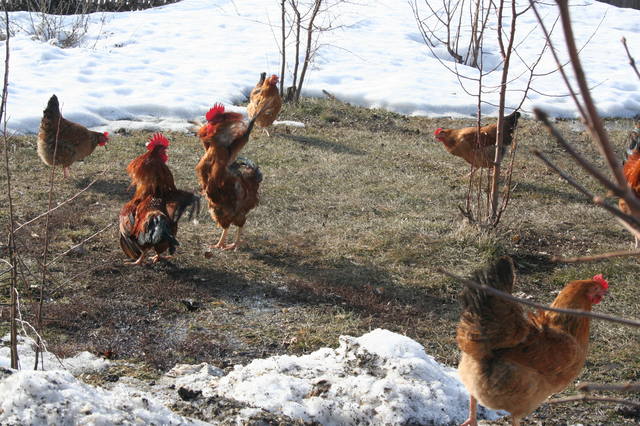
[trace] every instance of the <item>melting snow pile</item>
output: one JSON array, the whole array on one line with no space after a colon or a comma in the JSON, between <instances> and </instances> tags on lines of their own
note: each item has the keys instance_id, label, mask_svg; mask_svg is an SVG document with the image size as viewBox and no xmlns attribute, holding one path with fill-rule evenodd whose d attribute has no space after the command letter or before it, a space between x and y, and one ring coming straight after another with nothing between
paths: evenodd
<instances>
[{"instance_id":1,"label":"melting snow pile","mask_svg":"<svg viewBox=\"0 0 640 426\"><path fill-rule=\"evenodd\" d=\"M109 390L91 386L80 381L62 367L60 362L76 374L106 367L109 363L85 352L71 359L59 361L47 353L45 367L55 369L46 371L9 370L9 347L0 347L0 424L206 424L177 415L165 406L180 401L179 392L190 391L199 407L223 399L238 401L240 410L228 414L239 424L260 412L268 412L294 419L328 425L382 424L390 425L429 424L445 425L464 422L468 413L468 395L454 369L441 365L425 352L421 345L409 338L386 330L378 329L357 338L342 335L338 349L324 348L304 356L279 356L256 360L245 366L237 366L228 374L208 364L176 366L156 383L145 384L138 380L123 378ZM33 361L32 342L22 340L19 349L24 368L30 368ZM504 414L480 408L479 418L495 419ZM204 417L215 423L224 420L219 413L215 418Z\"/></svg>"},{"instance_id":2,"label":"melting snow pile","mask_svg":"<svg viewBox=\"0 0 640 426\"><path fill-rule=\"evenodd\" d=\"M9 370L10 362L9 346L0 347L0 424L46 425L99 424L164 424L169 425L202 424L175 414L148 395L125 386L119 385L109 391L88 385L75 378L71 373L79 373L99 370L107 366L108 362L100 359L85 351L72 359L58 360L49 353L45 353L44 366L54 370L32 371L34 359L33 341L21 339L19 353L23 370L17 371ZM3 338L3 344L7 344L9 339Z\"/></svg>"},{"instance_id":3,"label":"melting snow pile","mask_svg":"<svg viewBox=\"0 0 640 426\"><path fill-rule=\"evenodd\" d=\"M421 345L409 338L386 330L377 329L359 338L341 336L338 349L324 348L310 354L298 357L285 355L254 361L246 366L238 366L224 377L209 376L205 368L176 379L176 387L183 386L194 391L201 391L203 396L219 396L243 402L250 406L310 422L314 421L326 425L383 424L450 424L463 422L468 416L468 394L452 368L441 365L425 352ZM500 414L486 410L479 413L480 418L498 418Z\"/></svg>"}]
</instances>

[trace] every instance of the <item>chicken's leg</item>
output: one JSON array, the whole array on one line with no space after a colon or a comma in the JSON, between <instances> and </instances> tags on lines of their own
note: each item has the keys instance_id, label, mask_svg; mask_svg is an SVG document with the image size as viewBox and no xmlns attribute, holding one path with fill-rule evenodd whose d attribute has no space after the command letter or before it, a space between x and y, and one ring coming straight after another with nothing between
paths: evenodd
<instances>
[{"instance_id":1,"label":"chicken's leg","mask_svg":"<svg viewBox=\"0 0 640 426\"><path fill-rule=\"evenodd\" d=\"M70 175L70 168L68 166L64 166L66 167L63 167L63 174L64 178L68 178Z\"/></svg>"},{"instance_id":2,"label":"chicken's leg","mask_svg":"<svg viewBox=\"0 0 640 426\"><path fill-rule=\"evenodd\" d=\"M462 422L461 426L476 426L478 425L477 420L477 400L471 395L470 394L469 412L469 416L467 420L463 423Z\"/></svg>"},{"instance_id":3,"label":"chicken's leg","mask_svg":"<svg viewBox=\"0 0 640 426\"><path fill-rule=\"evenodd\" d=\"M217 244L211 247L214 248L218 248L225 249L225 245L227 236L228 234L229 228L223 228L223 231L221 236Z\"/></svg>"},{"instance_id":4,"label":"chicken's leg","mask_svg":"<svg viewBox=\"0 0 640 426\"><path fill-rule=\"evenodd\" d=\"M126 261L125 264L130 265L139 265L144 264L145 257L148 250L144 250L136 261L132 262Z\"/></svg>"},{"instance_id":5,"label":"chicken's leg","mask_svg":"<svg viewBox=\"0 0 640 426\"><path fill-rule=\"evenodd\" d=\"M234 243L228 245L223 248L225 250L232 250L236 251L239 246L241 236L242 228L243 227L238 227L238 228L236 236Z\"/></svg>"}]
</instances>

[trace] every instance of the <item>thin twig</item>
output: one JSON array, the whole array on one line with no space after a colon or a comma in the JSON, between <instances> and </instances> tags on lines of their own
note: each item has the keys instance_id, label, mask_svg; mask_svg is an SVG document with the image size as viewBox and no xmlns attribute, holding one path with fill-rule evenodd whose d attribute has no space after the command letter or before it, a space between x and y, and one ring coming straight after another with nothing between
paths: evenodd
<instances>
[{"instance_id":1,"label":"thin twig","mask_svg":"<svg viewBox=\"0 0 640 426\"><path fill-rule=\"evenodd\" d=\"M64 252L60 254L51 260L47 263L47 267L48 267L56 261L75 249L80 246L89 241L115 224L115 222L112 222L106 226L85 239L79 243L73 246Z\"/></svg>"},{"instance_id":2,"label":"thin twig","mask_svg":"<svg viewBox=\"0 0 640 426\"><path fill-rule=\"evenodd\" d=\"M19 225L15 230L15 232L30 224L46 216L52 212L67 204L75 199L80 195L86 191L97 182L99 177L103 175L109 170L111 166L110 165L97 175L95 179L91 182L84 188L78 192L68 199L60 203L56 206L45 212Z\"/></svg>"},{"instance_id":3,"label":"thin twig","mask_svg":"<svg viewBox=\"0 0 640 426\"><path fill-rule=\"evenodd\" d=\"M552 307L516 297L510 294L486 285L480 284L476 282L451 273L439 267L437 271L443 274L461 282L467 286L482 290L501 298L511 301L543 310L578 316L604 320L619 323L636 327L640 327L640 321L616 317L604 314L580 310L558 308Z\"/></svg>"},{"instance_id":4,"label":"thin twig","mask_svg":"<svg viewBox=\"0 0 640 426\"><path fill-rule=\"evenodd\" d=\"M550 259L552 262L565 263L570 263L587 262L596 261L618 257L635 256L640 256L640 250L633 251L618 251L589 256L575 257L570 257L566 258L564 257L554 256Z\"/></svg>"},{"instance_id":5,"label":"thin twig","mask_svg":"<svg viewBox=\"0 0 640 426\"><path fill-rule=\"evenodd\" d=\"M627 56L628 57L630 66L632 67L636 74L639 79L640 79L640 73L637 68L635 62L634 58L632 57L628 47L627 42L625 37L624 36L621 40L626 52Z\"/></svg>"},{"instance_id":6,"label":"thin twig","mask_svg":"<svg viewBox=\"0 0 640 426\"><path fill-rule=\"evenodd\" d=\"M615 403L629 405L633 406L640 407L640 403L620 398L604 397L584 395L577 396L560 398L548 400L544 403L549 404L559 404L573 402L602 402Z\"/></svg>"}]
</instances>

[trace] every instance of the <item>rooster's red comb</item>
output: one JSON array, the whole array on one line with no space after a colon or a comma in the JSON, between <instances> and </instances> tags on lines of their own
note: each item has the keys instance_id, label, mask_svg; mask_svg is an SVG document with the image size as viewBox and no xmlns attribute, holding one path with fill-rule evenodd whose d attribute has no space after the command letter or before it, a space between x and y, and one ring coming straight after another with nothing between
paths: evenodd
<instances>
[{"instance_id":1,"label":"rooster's red comb","mask_svg":"<svg viewBox=\"0 0 640 426\"><path fill-rule=\"evenodd\" d=\"M150 152L152 150L157 146L161 146L165 147L165 148L169 146L169 140L160 133L157 133L152 136L147 144L147 148Z\"/></svg>"},{"instance_id":2,"label":"rooster's red comb","mask_svg":"<svg viewBox=\"0 0 640 426\"><path fill-rule=\"evenodd\" d=\"M438 128L434 131L434 135L437 136L443 131L443 128Z\"/></svg>"},{"instance_id":3,"label":"rooster's red comb","mask_svg":"<svg viewBox=\"0 0 640 426\"><path fill-rule=\"evenodd\" d=\"M109 132L106 131L103 133L104 137L108 139L109 137Z\"/></svg>"},{"instance_id":4,"label":"rooster's red comb","mask_svg":"<svg viewBox=\"0 0 640 426\"><path fill-rule=\"evenodd\" d=\"M592 280L598 283L604 290L608 289L608 282L604 279L603 274L598 274L593 277Z\"/></svg>"},{"instance_id":5,"label":"rooster's red comb","mask_svg":"<svg viewBox=\"0 0 640 426\"><path fill-rule=\"evenodd\" d=\"M207 121L211 121L217 116L224 113L225 109L224 105L220 104L221 103L216 103L207 113L205 117Z\"/></svg>"}]
</instances>

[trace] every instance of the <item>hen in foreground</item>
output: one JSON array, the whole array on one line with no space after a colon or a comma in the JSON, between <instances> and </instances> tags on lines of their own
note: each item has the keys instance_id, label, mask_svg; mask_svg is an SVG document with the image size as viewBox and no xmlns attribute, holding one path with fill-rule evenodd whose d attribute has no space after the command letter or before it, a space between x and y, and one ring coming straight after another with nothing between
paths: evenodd
<instances>
[{"instance_id":1,"label":"hen in foreground","mask_svg":"<svg viewBox=\"0 0 640 426\"><path fill-rule=\"evenodd\" d=\"M132 200L124 205L119 215L120 245L124 253L137 264L144 263L146 253L152 249L157 253L152 258L153 263L160 261L162 253L168 250L169 254L173 254L179 244L176 238L179 220L186 209L190 209L189 216L199 209L199 198L190 192L179 190L175 187L172 173L165 163L168 159L167 152L169 141L160 134L155 134L147 144L147 152L132 160L128 166L127 171L136 190Z\"/></svg>"},{"instance_id":2,"label":"hen in foreground","mask_svg":"<svg viewBox=\"0 0 640 426\"><path fill-rule=\"evenodd\" d=\"M458 369L460 378L470 394L470 417L463 425L476 425L477 401L486 407L505 410L512 414L512 425L519 425L521 419L537 408L549 395L562 391L578 376L584 364L588 349L590 318L547 311L525 314L521 305L473 288L465 288L461 295L462 312L456 339L462 354ZM591 311L592 305L599 303L607 292L608 284L600 274L589 280L573 281L567 284L554 300L551 307ZM508 293L512 292L515 276L513 264L510 258L504 257L487 269L475 273L472 280Z\"/></svg>"},{"instance_id":3,"label":"hen in foreground","mask_svg":"<svg viewBox=\"0 0 640 426\"><path fill-rule=\"evenodd\" d=\"M624 162L623 170L626 180L636 197L640 197L640 120L636 124L635 129L630 132L629 137L629 144L624 157L623 164ZM627 203L624 199L620 199L618 203L619 207L624 213L628 214L632 213ZM639 242L637 237L634 237L635 241L635 248L638 248Z\"/></svg>"},{"instance_id":4,"label":"hen in foreground","mask_svg":"<svg viewBox=\"0 0 640 426\"><path fill-rule=\"evenodd\" d=\"M70 167L74 162L82 160L93 152L97 145L104 146L108 140L108 132L102 133L88 130L86 127L63 118L60 112L58 98L54 94L50 99L46 108L43 113L38 136L37 149L39 155L44 163L51 166L62 165L64 177L69 177Z\"/></svg>"},{"instance_id":5,"label":"hen in foreground","mask_svg":"<svg viewBox=\"0 0 640 426\"><path fill-rule=\"evenodd\" d=\"M494 163L497 123L480 127L479 132L479 141L477 137L477 127L470 127L458 129L447 129L439 128L435 130L434 134L437 140L443 143L446 150L451 154L462 158L475 168L488 167L492 167ZM520 116L519 111L515 111L509 115L504 117L503 127L504 131L503 146L503 155L505 147L511 145L513 138L513 134Z\"/></svg>"},{"instance_id":6,"label":"hen in foreground","mask_svg":"<svg viewBox=\"0 0 640 426\"><path fill-rule=\"evenodd\" d=\"M247 123L243 122L241 114L226 112L223 105L217 104L206 115L207 122L198 132L200 138L206 151L196 167L196 172L201 188L207 199L211 216L214 220L223 230L220 240L213 247L225 250L233 249L237 250L240 242L242 229L246 221L246 215L259 203L258 190L262 179L262 175L258 167L248 159L237 159L237 155L247 142L256 120L261 114L265 107ZM237 225L238 229L234 243L226 244L227 235L231 224Z\"/></svg>"},{"instance_id":7,"label":"hen in foreground","mask_svg":"<svg viewBox=\"0 0 640 426\"><path fill-rule=\"evenodd\" d=\"M249 118L253 118L266 104L270 106L263 111L260 117L256 120L256 125L264 129L269 137L270 135L267 129L277 118L282 106L282 102L277 85L279 79L275 74L266 79L266 73L262 73L260 80L250 94L249 103L247 107L247 111Z\"/></svg>"}]
</instances>

